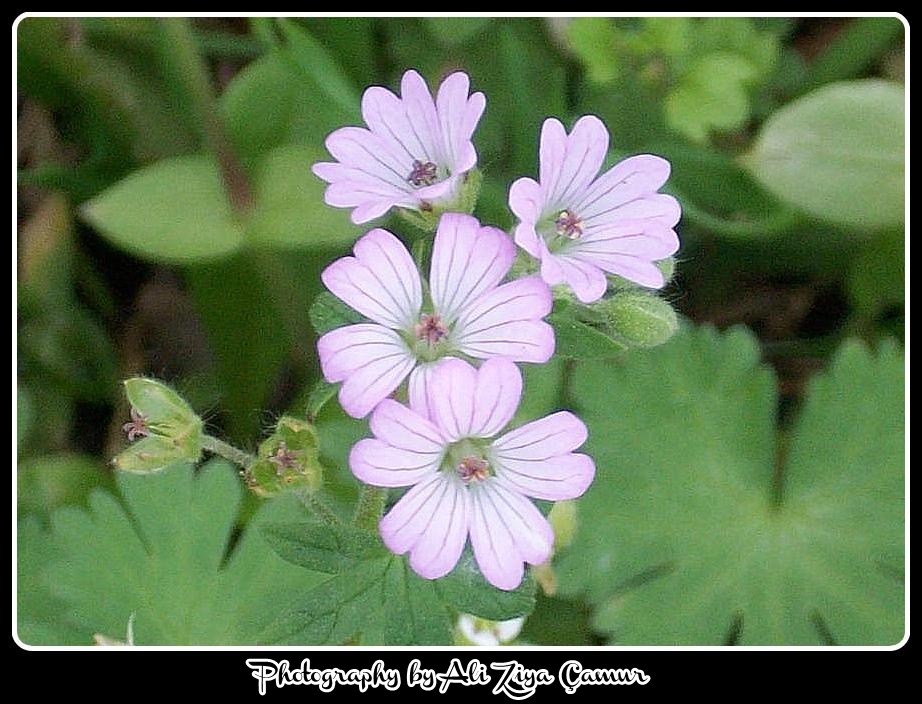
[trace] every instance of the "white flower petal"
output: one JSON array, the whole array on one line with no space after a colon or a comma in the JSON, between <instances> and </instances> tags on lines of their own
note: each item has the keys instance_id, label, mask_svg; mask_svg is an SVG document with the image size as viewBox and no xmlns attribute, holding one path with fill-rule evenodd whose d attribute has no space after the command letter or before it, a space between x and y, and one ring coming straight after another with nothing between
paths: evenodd
<instances>
[{"instance_id":1,"label":"white flower petal","mask_svg":"<svg viewBox=\"0 0 922 704\"><path fill-rule=\"evenodd\" d=\"M433 303L436 311L446 324L451 324L465 306L475 303L486 292L494 288L507 273L515 258L515 246L511 239L499 229L491 227L482 227L475 217L457 213L447 213L440 219L434 242L429 281Z\"/></svg>"},{"instance_id":2,"label":"white flower petal","mask_svg":"<svg viewBox=\"0 0 922 704\"><path fill-rule=\"evenodd\" d=\"M396 329L408 329L417 322L422 301L421 284L417 268L406 248L395 236L383 229L376 229L369 232L357 242L354 248L355 257L345 257L335 261L322 272L321 277L327 288L335 295L360 313L383 325Z\"/></svg>"}]
</instances>

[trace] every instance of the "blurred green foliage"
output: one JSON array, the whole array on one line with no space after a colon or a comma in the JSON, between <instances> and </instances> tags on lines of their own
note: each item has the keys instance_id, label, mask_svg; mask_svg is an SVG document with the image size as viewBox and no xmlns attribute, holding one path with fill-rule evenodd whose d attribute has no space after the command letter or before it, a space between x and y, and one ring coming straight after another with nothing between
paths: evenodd
<instances>
[{"instance_id":1,"label":"blurred green foliage","mask_svg":"<svg viewBox=\"0 0 922 704\"><path fill-rule=\"evenodd\" d=\"M32 643L89 643L95 633L120 640L133 613L137 643L249 643L288 606L302 611L303 639L330 643L351 638L345 631L318 635L316 599L375 616L363 642L450 638L447 614L462 606L495 617L532 607L491 608L464 579L433 590L383 555L360 564L376 589L407 589L415 595L392 614L353 605L343 589L354 577L316 573L280 560L257 523L304 520L304 509L283 498L261 505L220 462L199 472L176 466L158 476L110 478L108 460L126 445L118 430L128 417L118 381L135 375L167 376L214 430L253 449L283 412L314 421L325 478L320 493L340 515L349 512L358 488L346 465L347 449L368 430L329 402L336 390L318 381L315 336L343 319L344 312L321 295L320 271L362 233L344 211L326 207L310 164L327 158L323 140L334 128L361 123L360 97L368 84L396 87L404 70L416 67L432 84L460 68L488 101L474 138L484 179L475 215L506 229L513 224L505 199L515 177L537 174L538 134L543 119L597 114L612 132L610 161L646 151L669 158L674 170L666 187L683 205L677 276L665 295L693 321L747 322L759 336L687 331L661 349L628 351L606 332L610 320L560 300L552 315L562 360L525 370L527 398L516 423L564 406L586 413L600 478L577 509L577 539L558 559L559 594L540 595L524 635L540 643L723 642L733 630L740 643L891 642L900 639L902 554L900 544L902 457L901 355L886 338L903 339L905 249L903 24L896 18L340 18L184 20L28 17L16 29L19 108L18 377L17 407L19 636ZM768 512L773 456L786 453L782 508ZM647 332L666 322L653 302L630 299L627 313L647 315ZM796 400L776 426L777 384L759 354L776 364L783 397ZM412 634L401 619L417 607L439 615ZM832 366L803 393L805 376L837 351ZM755 551L765 559L746 570L740 554ZM878 350L874 355L847 339L856 335ZM407 231L391 216L381 226Z\"/></svg>"}]
</instances>

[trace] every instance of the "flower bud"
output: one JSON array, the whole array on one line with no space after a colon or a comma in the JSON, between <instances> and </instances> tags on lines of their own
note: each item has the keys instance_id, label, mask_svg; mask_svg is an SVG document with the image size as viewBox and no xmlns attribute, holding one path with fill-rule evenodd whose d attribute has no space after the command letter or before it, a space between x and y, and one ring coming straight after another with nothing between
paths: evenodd
<instances>
[{"instance_id":1,"label":"flower bud","mask_svg":"<svg viewBox=\"0 0 922 704\"><path fill-rule=\"evenodd\" d=\"M604 308L608 318L608 332L614 338L634 347L654 347L667 341L674 333L678 326L677 314L668 303L654 295L638 291L620 293L604 302Z\"/></svg>"}]
</instances>

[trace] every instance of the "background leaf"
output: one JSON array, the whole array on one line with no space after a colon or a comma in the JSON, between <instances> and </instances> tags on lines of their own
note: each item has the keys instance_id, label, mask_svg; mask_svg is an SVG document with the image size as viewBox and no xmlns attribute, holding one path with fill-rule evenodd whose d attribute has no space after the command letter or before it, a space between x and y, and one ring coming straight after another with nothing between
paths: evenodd
<instances>
[{"instance_id":1,"label":"background leaf","mask_svg":"<svg viewBox=\"0 0 922 704\"><path fill-rule=\"evenodd\" d=\"M816 90L773 114L764 124L752 152L745 158L745 164L764 186L781 198L817 218L860 231L901 225L904 217L904 92L902 86L882 80L866 80L832 84Z\"/></svg>"},{"instance_id":2,"label":"background leaf","mask_svg":"<svg viewBox=\"0 0 922 704\"><path fill-rule=\"evenodd\" d=\"M210 156L196 155L163 160L130 175L86 205L82 214L92 225L118 245L140 256L177 263L199 259L225 256L239 249L245 240L243 225L234 216L224 192L218 167Z\"/></svg>"},{"instance_id":3,"label":"background leaf","mask_svg":"<svg viewBox=\"0 0 922 704\"><path fill-rule=\"evenodd\" d=\"M563 594L585 594L596 607L595 625L619 644L722 644L740 623L740 644L822 644L829 635L836 644L894 644L902 637L903 446L902 355L889 344L874 359L858 344L845 345L828 372L816 379L789 441L789 452L777 459L776 394L772 373L758 364L758 350L749 334L738 330L722 336L706 328L675 336L671 342L644 355L633 355L617 365L580 364L572 389L591 432L588 450L597 461L598 478L581 501L577 537L560 561L560 583ZM598 394L600 388L618 389L617 394Z\"/></svg>"},{"instance_id":4,"label":"background leaf","mask_svg":"<svg viewBox=\"0 0 922 704\"><path fill-rule=\"evenodd\" d=\"M235 522L242 491L234 472L226 463L217 461L207 464L196 477L188 465L178 465L159 474L147 476L119 475L118 482L125 509L108 493L96 492L90 498L91 512L65 507L53 515L53 534L60 558L47 569L46 582L55 596L68 604L67 623L81 630L88 645L95 633L122 639L130 614L135 613L134 635L136 644L178 645L237 644L254 643L255 635L277 608L320 581L317 574L293 566L274 556L257 530L247 530L228 554L230 534ZM289 500L268 502L253 521L256 525L265 518L291 516L294 508Z\"/></svg>"}]
</instances>

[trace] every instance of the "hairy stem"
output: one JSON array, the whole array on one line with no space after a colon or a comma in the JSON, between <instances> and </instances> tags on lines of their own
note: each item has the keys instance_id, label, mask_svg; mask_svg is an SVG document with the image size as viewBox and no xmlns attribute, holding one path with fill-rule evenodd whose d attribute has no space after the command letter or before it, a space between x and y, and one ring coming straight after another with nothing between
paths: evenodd
<instances>
[{"instance_id":1,"label":"hairy stem","mask_svg":"<svg viewBox=\"0 0 922 704\"><path fill-rule=\"evenodd\" d=\"M367 485L363 485L356 508L353 520L354 524L359 527L371 529L375 528L383 513L384 508L387 496L387 490Z\"/></svg>"},{"instance_id":2,"label":"hairy stem","mask_svg":"<svg viewBox=\"0 0 922 704\"><path fill-rule=\"evenodd\" d=\"M340 518L321 500L309 492L305 491L300 491L295 494L303 505L323 523L327 525L334 525L342 523Z\"/></svg>"},{"instance_id":3,"label":"hairy stem","mask_svg":"<svg viewBox=\"0 0 922 704\"><path fill-rule=\"evenodd\" d=\"M256 457L237 448L219 439L209 435L204 435L202 439L202 447L207 451L217 455L246 469L247 469L256 461Z\"/></svg>"},{"instance_id":4,"label":"hairy stem","mask_svg":"<svg viewBox=\"0 0 922 704\"><path fill-rule=\"evenodd\" d=\"M170 18L160 20L168 59L176 75L177 81L183 90L205 144L215 157L219 166L229 202L238 214L244 214L253 204L252 190L246 175L230 144L219 116L215 97L206 67L199 54L190 22L187 18Z\"/></svg>"}]
</instances>

